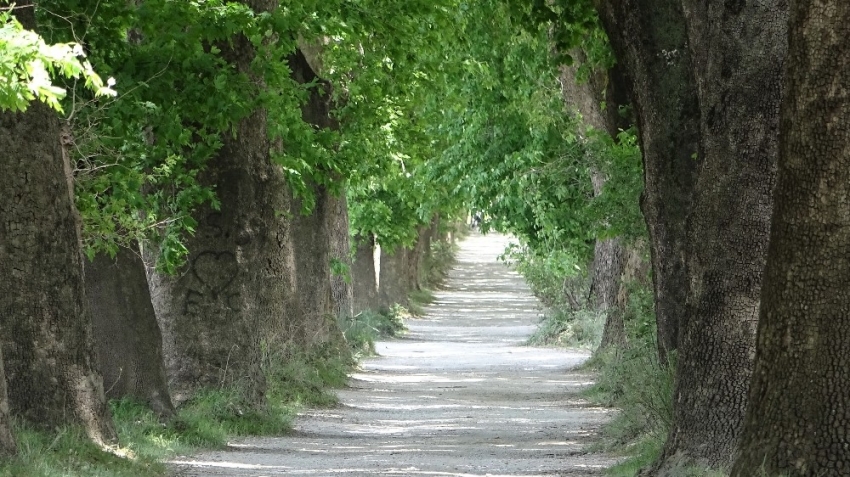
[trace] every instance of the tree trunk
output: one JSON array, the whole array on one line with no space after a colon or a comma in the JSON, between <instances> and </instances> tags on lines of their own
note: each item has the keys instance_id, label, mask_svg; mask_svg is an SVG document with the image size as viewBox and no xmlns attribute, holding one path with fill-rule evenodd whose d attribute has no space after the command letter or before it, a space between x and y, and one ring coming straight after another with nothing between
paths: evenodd
<instances>
[{"instance_id":1,"label":"tree trunk","mask_svg":"<svg viewBox=\"0 0 850 477\"><path fill-rule=\"evenodd\" d=\"M0 458L9 457L17 453L17 445L11 430L11 425L10 408L2 353L0 350Z\"/></svg>"},{"instance_id":2,"label":"tree trunk","mask_svg":"<svg viewBox=\"0 0 850 477\"><path fill-rule=\"evenodd\" d=\"M242 391L246 399L263 404L266 384L262 366L269 350L277 350L287 339L285 331L300 319L290 219L280 211L292 211L291 198L282 169L271 161L266 111L257 109L238 123L235 135L224 134L222 148L200 176L203 183L214 186L221 205L218 211L206 207L199 211L197 231L186 243L190 253L187 268L179 276L167 277L155 274L151 280L153 301L162 330L166 368L175 401L182 402L200 387L214 385L233 386ZM241 36L233 39L232 45L223 49L223 55L243 73L252 76L251 64L255 51L247 39ZM266 0L244 1L258 12L273 10L278 2Z\"/></svg>"},{"instance_id":3,"label":"tree trunk","mask_svg":"<svg viewBox=\"0 0 850 477\"><path fill-rule=\"evenodd\" d=\"M606 316L600 348L625 345L626 338L623 309L617 305L626 303L617 301L622 286L623 258L626 253L619 237L596 239L593 262L591 268L591 288L595 301L594 306ZM623 89L622 84L608 80L608 73L594 70L587 81L579 82L577 78L578 64L571 66L562 66L560 78L562 89L562 95L566 104L580 114L584 124L615 138L621 128L629 127L618 114L619 105L611 100L605 110L601 108L606 97L625 99L618 91ZM607 178L596 166L590 175L595 196L601 195ZM584 53L578 50L573 52L573 56L581 61L585 61Z\"/></svg>"},{"instance_id":4,"label":"tree trunk","mask_svg":"<svg viewBox=\"0 0 850 477\"><path fill-rule=\"evenodd\" d=\"M312 191L315 198L315 204L310 215L301 215L301 200L292 201L292 231L297 280L297 284L300 313L288 315L292 318L287 325L287 335L291 344L296 348L305 349L338 338L338 328L335 318L332 298L330 258L329 207L327 190L321 186L313 186Z\"/></svg>"},{"instance_id":5,"label":"tree trunk","mask_svg":"<svg viewBox=\"0 0 850 477\"><path fill-rule=\"evenodd\" d=\"M850 241L850 166L850 98L846 89L850 79L850 4L842 0L800 0L790 2L790 34L781 118L779 169L768 259L763 284L756 362L745 426L732 476L770 475L838 477L850 474L847 430L850 401L850 356L847 337L850 333L850 267L847 252Z\"/></svg>"},{"instance_id":6,"label":"tree trunk","mask_svg":"<svg viewBox=\"0 0 850 477\"><path fill-rule=\"evenodd\" d=\"M334 316L343 319L354 316L353 269L353 263L351 255L351 247L348 211L346 195L344 191L338 196L329 193L327 198L328 202L329 223L328 227L329 233L329 240L330 258L345 268L344 274L336 273L331 276L331 287Z\"/></svg>"},{"instance_id":7,"label":"tree trunk","mask_svg":"<svg viewBox=\"0 0 850 477\"><path fill-rule=\"evenodd\" d=\"M394 304L407 305L407 294L409 291L409 250L398 245L391 253L385 248L381 248L379 279L379 292L380 306L384 307Z\"/></svg>"},{"instance_id":8,"label":"tree trunk","mask_svg":"<svg viewBox=\"0 0 850 477\"><path fill-rule=\"evenodd\" d=\"M420 225L418 228L417 240L413 247L404 251L408 254L407 263L407 282L408 292L416 290L421 290L423 286L422 274L426 266L425 262L426 258L426 246L430 247L430 239L428 236L430 229L429 225Z\"/></svg>"},{"instance_id":9,"label":"tree trunk","mask_svg":"<svg viewBox=\"0 0 850 477\"><path fill-rule=\"evenodd\" d=\"M120 248L114 259L104 255L97 255L93 261L85 263L86 295L91 313L96 344L98 368L103 376L107 397L114 399L130 397L145 403L163 419L171 418L175 413L166 381L162 350L162 337L152 304L143 261L137 250Z\"/></svg>"},{"instance_id":10,"label":"tree trunk","mask_svg":"<svg viewBox=\"0 0 850 477\"><path fill-rule=\"evenodd\" d=\"M601 19L625 78L626 89L634 107L643 159L645 188L641 205L647 223L652 267L660 362L666 362L668 352L676 348L678 340L678 321L685 313L688 279L685 266L686 222L691 210L692 194L698 160L694 158L697 146L699 112L680 0L595 0Z\"/></svg>"},{"instance_id":11,"label":"tree trunk","mask_svg":"<svg viewBox=\"0 0 850 477\"><path fill-rule=\"evenodd\" d=\"M597 239L595 244L591 287L595 301L594 306L601 312L605 313L605 323L599 349L604 349L610 346L623 346L626 342L625 326L623 309L619 305L617 298L624 284L622 280L625 250L620 239L616 238ZM594 171L592 178L594 193L597 196L601 194L605 180L602 174Z\"/></svg>"},{"instance_id":12,"label":"tree trunk","mask_svg":"<svg viewBox=\"0 0 850 477\"><path fill-rule=\"evenodd\" d=\"M624 266L625 251L618 238L596 240L593 265L593 289L595 300L595 307L606 315L603 333L599 348L604 349L610 346L622 346L626 344L626 337L623 311L619 305L618 297L622 286L622 278Z\"/></svg>"},{"instance_id":13,"label":"tree trunk","mask_svg":"<svg viewBox=\"0 0 850 477\"><path fill-rule=\"evenodd\" d=\"M85 302L78 218L73 203L71 169L60 145L60 133L57 115L41 103L32 103L26 113L0 113L0 151L4 152L0 165L0 262L3 268L3 278L0 282L0 326L3 330L3 347L10 411L40 427L51 429L69 424L81 424L96 443L114 442L116 435L104 396L102 380L94 368L90 317ZM14 12L27 29L35 26L33 9L23 1Z\"/></svg>"},{"instance_id":14,"label":"tree trunk","mask_svg":"<svg viewBox=\"0 0 850 477\"><path fill-rule=\"evenodd\" d=\"M658 465L659 474L674 473L679 465L695 465L722 468L727 467L740 437L752 367L762 274L766 258L778 142L778 117L783 63L786 49L786 13L781 0L752 4L687 0L683 2L701 112L699 155L702 159L694 196L694 206L689 225L687 264L690 282L685 319L681 322L673 412L673 425Z\"/></svg>"},{"instance_id":15,"label":"tree trunk","mask_svg":"<svg viewBox=\"0 0 850 477\"><path fill-rule=\"evenodd\" d=\"M326 185L314 184L311 188L315 198L315 205L310 216L300 214L301 205L300 201L293 202L293 233L301 315L297 321L303 328L290 336L300 336L296 341L299 347L305 348L331 341L339 343L342 336L336 320L339 306L334 303L334 277L331 273L331 247L336 246L339 254L339 246L348 244L340 235L347 234L347 210L343 217L339 207L345 207L346 203L339 204L337 199L333 198ZM288 58L292 79L303 85L311 84L308 99L302 106L302 119L316 128L336 130L340 126L332 114L333 98L331 83L320 78L313 68L319 64L320 52L316 53L313 66L300 48ZM332 237L332 226L341 229L334 232ZM335 177L330 179L342 182L341 178ZM339 217L345 218L342 223Z\"/></svg>"},{"instance_id":16,"label":"tree trunk","mask_svg":"<svg viewBox=\"0 0 850 477\"><path fill-rule=\"evenodd\" d=\"M355 251L355 256L352 265L352 283L354 302L354 308L355 314L378 307L378 285L376 282L376 274L374 256L374 239L371 237L366 238L360 237L355 237L354 241L356 246Z\"/></svg>"}]
</instances>

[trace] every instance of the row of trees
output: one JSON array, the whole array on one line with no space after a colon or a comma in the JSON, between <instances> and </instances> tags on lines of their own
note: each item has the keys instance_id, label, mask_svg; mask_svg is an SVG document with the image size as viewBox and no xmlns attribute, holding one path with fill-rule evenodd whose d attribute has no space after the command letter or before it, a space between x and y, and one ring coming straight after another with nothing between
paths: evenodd
<instances>
[{"instance_id":1,"label":"row of trees","mask_svg":"<svg viewBox=\"0 0 850 477\"><path fill-rule=\"evenodd\" d=\"M63 117L36 103L24 113L0 113L3 159L0 252L7 279L0 290L6 379L12 413L38 424L83 423L96 441L113 440L100 374L117 394L139 396L165 417L203 385L239 385L248 400L262 407L265 394L264 364L290 347L333 346L341 341L336 318L399 296L418 283L418 264L443 224L474 208L493 227L517 235L533 260L548 260L565 275L589 274L593 304L608 313L603 346L628 347L622 310L629 299L625 278L642 274L641 255L649 249L660 362L676 362L674 422L663 453L649 475L674 475L683 464L735 469L735 474L841 475L845 464L842 318L846 277L841 255L845 198L842 171L847 106L845 61L847 8L835 1L711 2L664 0L522 2L494 0L280 2L276 1L102 1L46 0L15 5L14 15L51 42L78 41L97 71L116 79L117 98L99 101L84 85L67 82ZM382 248L381 268L399 270L394 281L375 274L375 246Z\"/></svg>"},{"instance_id":2,"label":"row of trees","mask_svg":"<svg viewBox=\"0 0 850 477\"><path fill-rule=\"evenodd\" d=\"M842 336L845 272L835 248L844 245L841 174L846 137L841 127L848 99L842 82L848 72L840 53L847 46L840 23L846 7L827 1L763 2L635 1L489 3L490 18L477 24L490 32L483 47L470 46L471 67L454 91L465 100L463 114L448 115L442 125L450 141L437 166L441 181L460 183L474 205L491 216L491 225L517 234L534 256L568 255L570 263L589 268L596 306L608 310L603 345L626 346L621 315L629 293L621 279L635 275L644 234L649 251L655 300L659 363L675 363L673 422L663 452L647 475L676 475L689 466L730 470L735 475L842 475L846 465L841 415L844 409ZM642 193L635 163L642 157ZM645 231L635 213L639 195Z\"/></svg>"},{"instance_id":3,"label":"row of trees","mask_svg":"<svg viewBox=\"0 0 850 477\"><path fill-rule=\"evenodd\" d=\"M463 207L457 198L426 194L419 177L425 143L411 119L428 73L438 73L433 59L408 53L431 38L421 25L448 19L439 3L381 2L379 9L348 3L282 6L275 1L225 2L152 2L21 2L4 9L3 21L12 35L0 39L1 77L15 80L0 105L19 112L0 112L3 188L0 261L3 265L2 298L3 403L0 435L6 453L15 450L8 424L11 416L46 429L79 424L96 443L109 444L117 439L105 398L139 398L166 420L175 414L175 407L209 385L239 389L246 404L266 407L269 365L316 347L346 353L339 323L359 311L400 301L422 282L421 266L436 242L450 240L447 227ZM35 28L50 44L73 41L73 46L48 46L41 41L21 54L17 47L23 36ZM85 68L68 72L63 90L33 73L38 69L64 73L68 64ZM96 98L109 91L91 71L91 65L119 91L113 100ZM57 59L47 53L61 47L71 54Z\"/></svg>"},{"instance_id":4,"label":"row of trees","mask_svg":"<svg viewBox=\"0 0 850 477\"><path fill-rule=\"evenodd\" d=\"M594 3L623 73L625 90L633 106L643 157L645 188L642 199L652 260L660 355L677 352L672 426L661 457L646 475L677 475L686 464L731 470L732 475L842 475L848 462L841 416L846 400L841 344L836 340L844 326L846 271L835 250L843 240L843 188L845 133L838 131L848 108L846 91L840 85L848 71L839 53L848 45L843 32L848 8L830 1L755 2L637 1Z\"/></svg>"}]
</instances>

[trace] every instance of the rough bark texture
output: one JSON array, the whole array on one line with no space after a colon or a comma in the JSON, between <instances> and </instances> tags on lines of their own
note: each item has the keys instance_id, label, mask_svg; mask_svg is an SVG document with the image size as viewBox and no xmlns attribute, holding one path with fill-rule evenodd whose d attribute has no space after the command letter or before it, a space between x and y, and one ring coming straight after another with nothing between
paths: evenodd
<instances>
[{"instance_id":1,"label":"rough bark texture","mask_svg":"<svg viewBox=\"0 0 850 477\"><path fill-rule=\"evenodd\" d=\"M331 283L329 226L330 216L327 190L321 186L313 186L312 191L315 198L315 204L309 215L302 215L301 200L294 200L292 204L292 232L296 269L299 306L299 314L287 314L290 319L286 324L287 338L290 344L296 348L303 349L326 342L336 337L336 324L333 305Z\"/></svg>"},{"instance_id":2,"label":"rough bark texture","mask_svg":"<svg viewBox=\"0 0 850 477\"><path fill-rule=\"evenodd\" d=\"M666 362L668 352L677 347L679 319L684 315L688 281L685 266L686 222L691 209L692 193L698 160L693 157L697 149L699 112L680 0L595 0L602 22L623 72L625 84L635 111L643 160L645 186L641 206L648 227L650 256L652 263L660 361Z\"/></svg>"},{"instance_id":3,"label":"rough bark texture","mask_svg":"<svg viewBox=\"0 0 850 477\"><path fill-rule=\"evenodd\" d=\"M9 401L12 413L42 427L51 429L68 424L81 424L95 442L113 441L116 437L104 396L101 376L94 369L90 314L86 310L78 218L73 203L70 167L60 145L60 133L57 115L45 106L34 102L25 113L0 112L0 149L3 153L0 169L0 264L3 268L0 283L0 323ZM35 26L33 8L20 8L15 11L20 21L29 29Z\"/></svg>"},{"instance_id":4,"label":"rough bark texture","mask_svg":"<svg viewBox=\"0 0 850 477\"><path fill-rule=\"evenodd\" d=\"M850 475L850 456L847 431L850 420L850 264L847 252L850 241L850 92L850 4L843 0L791 0L789 45L781 119L781 145L771 238L763 286L756 361L745 427L732 476L770 475L835 477Z\"/></svg>"},{"instance_id":5,"label":"rough bark texture","mask_svg":"<svg viewBox=\"0 0 850 477\"><path fill-rule=\"evenodd\" d=\"M329 248L331 260L341 264L347 269L347 274L332 274L331 280L332 301L334 316L344 319L354 315L353 268L353 261L351 255L351 247L348 211L345 193L338 195L329 194L327 198L328 202L329 220L328 228L329 234Z\"/></svg>"},{"instance_id":6,"label":"rough bark texture","mask_svg":"<svg viewBox=\"0 0 850 477\"><path fill-rule=\"evenodd\" d=\"M352 279L355 314L367 310L379 308L378 289L378 285L376 282L376 274L374 256L374 240L370 237L366 238L362 237L355 237L354 241L356 245L355 254L352 266Z\"/></svg>"},{"instance_id":7,"label":"rough bark texture","mask_svg":"<svg viewBox=\"0 0 850 477\"><path fill-rule=\"evenodd\" d=\"M617 299L623 286L622 277L624 269L625 250L618 238L597 240L594 253L593 269L593 293L596 308L607 315L599 348L603 349L609 346L621 346L626 344L626 337L623 311L619 305L625 303Z\"/></svg>"},{"instance_id":8,"label":"rough bark texture","mask_svg":"<svg viewBox=\"0 0 850 477\"><path fill-rule=\"evenodd\" d=\"M220 211L206 209L199 211L197 233L186 242L190 253L187 268L177 277L153 276L152 296L163 335L163 344L169 381L175 401L181 402L200 386L217 385L237 385L247 398L259 403L264 401L265 381L261 366L267 350L286 340L287 324L297 319L299 308L296 295L295 264L289 219L279 211L291 211L291 201L282 169L271 162L266 112L258 109L238 123L235 137L225 133L223 147L209 163L202 177L203 182L214 186L221 203ZM255 52L246 38L237 37L223 54L241 71L251 75L250 64ZM255 0L244 2L259 12L273 9L277 2Z\"/></svg>"},{"instance_id":9,"label":"rough bark texture","mask_svg":"<svg viewBox=\"0 0 850 477\"><path fill-rule=\"evenodd\" d=\"M783 0L755 3L688 0L683 1L701 113L699 154L702 158L688 231L687 265L690 287L685 315L681 323L676 375L673 424L658 467L660 474L676 475L678 465L689 464L722 468L730 464L742 427L755 348L755 333L759 309L761 281L767 249L776 159L778 152L778 120L781 86L781 67L786 51L787 10Z\"/></svg>"},{"instance_id":10,"label":"rough bark texture","mask_svg":"<svg viewBox=\"0 0 850 477\"><path fill-rule=\"evenodd\" d=\"M162 337L152 304L143 261L138 250L121 248L114 259L104 255L98 255L92 262L84 261L87 300L92 317L98 368L103 377L107 397L114 399L131 397L147 404L162 418L171 418L175 413L166 381L162 349Z\"/></svg>"},{"instance_id":11,"label":"rough bark texture","mask_svg":"<svg viewBox=\"0 0 850 477\"><path fill-rule=\"evenodd\" d=\"M331 341L339 342L342 336L336 320L340 306L334 300L334 285L345 287L344 281L340 284L331 273L332 246L339 255L339 248L344 245L341 235L348 234L347 213L339 209L347 204L333 197L325 185L314 184L312 188L316 204L308 217L300 213L301 201L293 202L293 233L301 314L293 325L302 327L295 333L291 333L297 347L306 348ZM292 79L303 85L311 84L307 100L302 106L302 119L318 129L338 129L339 125L332 113L332 88L330 83L318 77L314 67L318 68L317 60L311 62L304 54L300 48L288 58ZM347 292L336 293L342 300ZM320 57L319 51L313 57ZM332 231L333 226L339 230Z\"/></svg>"},{"instance_id":12,"label":"rough bark texture","mask_svg":"<svg viewBox=\"0 0 850 477\"><path fill-rule=\"evenodd\" d=\"M11 431L10 422L10 407L9 403L2 351L0 351L0 457L8 457L17 453L17 445L14 437Z\"/></svg>"},{"instance_id":13,"label":"rough bark texture","mask_svg":"<svg viewBox=\"0 0 850 477\"><path fill-rule=\"evenodd\" d=\"M382 247L380 261L379 284L379 298L381 306L388 306L398 303L406 306L408 300L407 294L409 290L410 251L406 248L402 247L397 247L391 252Z\"/></svg>"}]
</instances>

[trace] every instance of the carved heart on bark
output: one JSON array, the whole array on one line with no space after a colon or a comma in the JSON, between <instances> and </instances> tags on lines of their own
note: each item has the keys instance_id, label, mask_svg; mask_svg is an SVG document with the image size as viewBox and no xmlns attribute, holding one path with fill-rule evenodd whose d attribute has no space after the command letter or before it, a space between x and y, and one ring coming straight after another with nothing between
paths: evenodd
<instances>
[{"instance_id":1,"label":"carved heart on bark","mask_svg":"<svg viewBox=\"0 0 850 477\"><path fill-rule=\"evenodd\" d=\"M194 260L192 270L197 279L209 289L214 294L218 294L228 288L235 279L238 272L238 267L235 255L230 252L217 252L207 251L199 254Z\"/></svg>"}]
</instances>

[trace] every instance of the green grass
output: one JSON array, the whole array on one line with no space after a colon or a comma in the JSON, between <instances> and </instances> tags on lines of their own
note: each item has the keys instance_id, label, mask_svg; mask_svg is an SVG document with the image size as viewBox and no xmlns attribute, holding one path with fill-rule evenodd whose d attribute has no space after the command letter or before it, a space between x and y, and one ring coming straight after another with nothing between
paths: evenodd
<instances>
[{"instance_id":1,"label":"green grass","mask_svg":"<svg viewBox=\"0 0 850 477\"><path fill-rule=\"evenodd\" d=\"M176 417L165 424L144 405L130 400L112 401L111 408L120 444L114 449L104 450L93 444L80 429L65 429L54 432L37 431L18 423L13 426L19 448L19 456L0 462L0 477L153 477L166 475L166 469L162 462L176 455L193 453L201 449L222 448L233 436L262 435L282 435L290 430L297 410L303 406L332 406L338 402L332 389L344 386L354 363L350 352L337 350L328 346L305 353L284 353L267 363L267 402L261 407L250 404L237 389L206 389L195 394L192 399L180 405Z\"/></svg>"},{"instance_id":2,"label":"green grass","mask_svg":"<svg viewBox=\"0 0 850 477\"><path fill-rule=\"evenodd\" d=\"M565 307L557 307L550 310L543 318L538 328L528 340L528 345L537 346L578 347L591 349L595 349L600 343L604 326L605 314L597 311L585 309L575 310Z\"/></svg>"},{"instance_id":3,"label":"green grass","mask_svg":"<svg viewBox=\"0 0 850 477\"><path fill-rule=\"evenodd\" d=\"M261 435L281 435L289 431L298 409L304 406L320 407L336 405L338 401L333 389L345 386L350 372L358 359L375 353L374 341L382 338L398 336L405 332L404 319L411 317L411 311L399 304L376 312L364 312L340 322L348 347L328 345L307 352L284 349L268 355L263 362L268 386L266 403L261 409L246 401L237 389L206 389L195 394L192 399L180 405L176 417L165 424L144 405L130 400L114 401L110 403L120 445L112 449L102 449L90 441L82 430L70 428L50 432L38 431L16 422L12 425L19 449L18 456L0 461L0 477L160 477L166 475L165 461L177 455L190 454L202 449L221 448L234 436ZM443 278L453 262L453 248L450 244L436 243L431 258L426 267L427 283L434 284ZM426 289L411 294L410 301L414 312L433 300L433 295Z\"/></svg>"},{"instance_id":4,"label":"green grass","mask_svg":"<svg viewBox=\"0 0 850 477\"><path fill-rule=\"evenodd\" d=\"M411 316L416 317L421 317L425 315L425 306L433 302L435 298L433 292L428 289L421 289L419 290L415 290L409 293L408 297L409 299L408 310Z\"/></svg>"},{"instance_id":5,"label":"green grass","mask_svg":"<svg viewBox=\"0 0 850 477\"><path fill-rule=\"evenodd\" d=\"M347 342L356 358L375 355L375 341L383 338L400 336L406 329L403 319L411 315L402 305L393 305L392 307L384 309L378 312L368 311L361 312L352 318L342 321L341 326Z\"/></svg>"},{"instance_id":6,"label":"green grass","mask_svg":"<svg viewBox=\"0 0 850 477\"><path fill-rule=\"evenodd\" d=\"M89 440L82 430L74 428L63 429L53 433L37 431L17 422L13 426L18 445L18 457L0 463L0 477L66 477L70 476L91 477L150 477L164 475L165 467L156 460L143 456L128 454L128 448L116 449L116 452L106 452Z\"/></svg>"}]
</instances>

